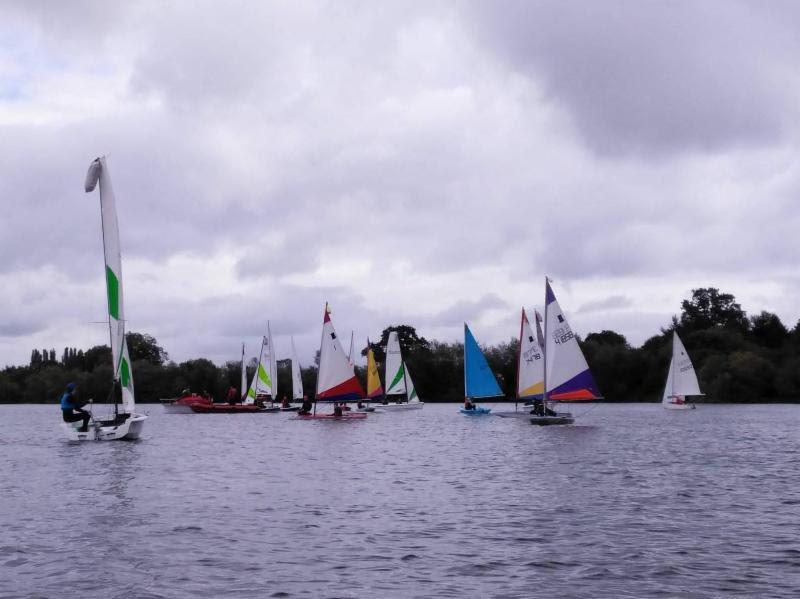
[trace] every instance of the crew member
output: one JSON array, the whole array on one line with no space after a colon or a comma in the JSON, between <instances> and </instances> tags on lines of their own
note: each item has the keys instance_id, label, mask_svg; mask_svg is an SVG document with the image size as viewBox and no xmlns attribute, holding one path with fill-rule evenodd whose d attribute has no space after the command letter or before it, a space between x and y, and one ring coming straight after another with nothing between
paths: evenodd
<instances>
[{"instance_id":1,"label":"crew member","mask_svg":"<svg viewBox=\"0 0 800 599\"><path fill-rule=\"evenodd\" d=\"M65 391L60 400L63 420L68 423L76 422L82 419L82 425L78 430L82 432L88 432L88 423L91 417L90 413L81 409L87 402L79 400L75 383L69 382L66 387Z\"/></svg>"}]
</instances>

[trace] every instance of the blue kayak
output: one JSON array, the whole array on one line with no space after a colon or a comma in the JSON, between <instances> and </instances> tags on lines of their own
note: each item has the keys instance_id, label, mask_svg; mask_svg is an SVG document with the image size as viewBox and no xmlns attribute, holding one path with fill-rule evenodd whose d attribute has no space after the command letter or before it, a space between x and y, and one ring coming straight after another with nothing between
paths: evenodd
<instances>
[{"instance_id":1,"label":"blue kayak","mask_svg":"<svg viewBox=\"0 0 800 599\"><path fill-rule=\"evenodd\" d=\"M462 407L460 409L460 413L467 415L475 416L480 415L486 415L491 412L491 408L477 407L473 409L466 409Z\"/></svg>"}]
</instances>

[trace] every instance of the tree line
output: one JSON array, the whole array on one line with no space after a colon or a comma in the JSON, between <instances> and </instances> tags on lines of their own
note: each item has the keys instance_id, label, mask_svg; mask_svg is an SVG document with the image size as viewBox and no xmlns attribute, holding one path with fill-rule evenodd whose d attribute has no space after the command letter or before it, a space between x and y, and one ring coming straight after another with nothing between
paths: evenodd
<instances>
[{"instance_id":1,"label":"tree line","mask_svg":"<svg viewBox=\"0 0 800 599\"><path fill-rule=\"evenodd\" d=\"M660 401L671 356L671 332L677 329L692 360L707 402L755 402L800 401L800 320L790 331L775 314L764 311L749 318L732 296L715 288L699 288L681 304L681 313L639 348L632 347L623 335L609 330L589 334L579 343L606 401ZM112 396L111 348L101 345L84 350L71 347L64 348L59 359L55 349L33 349L28 366L9 366L0 372L0 403L45 403L57 401L67 382L77 382L84 396L107 402ZM137 401L150 402L179 395L185 389L208 394L223 402L228 388L240 386L240 361L230 361L221 366L201 357L176 364L151 335L133 332L126 335L133 367ZM411 325L388 326L371 346L380 366L385 358L384 350L390 331L397 331L404 357L422 401L457 401L463 399L463 344L426 340ZM484 348L486 358L507 397L513 400L515 393L518 340L512 337L506 342ZM289 360L278 360L278 395L291 397L291 369ZM313 398L317 373L317 363L301 369L306 395ZM255 358L247 367L249 381L256 370ZM366 368L356 367L356 374L365 384Z\"/></svg>"}]
</instances>

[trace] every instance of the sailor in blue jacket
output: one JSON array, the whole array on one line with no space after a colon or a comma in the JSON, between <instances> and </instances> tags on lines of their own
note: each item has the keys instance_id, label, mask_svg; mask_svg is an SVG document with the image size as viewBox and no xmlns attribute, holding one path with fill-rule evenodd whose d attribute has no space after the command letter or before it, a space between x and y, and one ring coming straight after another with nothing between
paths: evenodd
<instances>
[{"instance_id":1,"label":"sailor in blue jacket","mask_svg":"<svg viewBox=\"0 0 800 599\"><path fill-rule=\"evenodd\" d=\"M66 387L65 391L60 400L63 420L68 423L75 422L82 420L82 425L79 432L87 432L88 428L88 423L91 417L87 411L80 409L86 402L78 399L76 387L75 383L68 383Z\"/></svg>"}]
</instances>

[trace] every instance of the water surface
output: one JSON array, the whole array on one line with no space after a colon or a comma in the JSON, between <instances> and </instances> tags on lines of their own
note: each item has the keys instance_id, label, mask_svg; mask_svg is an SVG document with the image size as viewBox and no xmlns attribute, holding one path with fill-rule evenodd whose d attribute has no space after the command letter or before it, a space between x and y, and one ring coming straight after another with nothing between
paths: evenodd
<instances>
[{"instance_id":1,"label":"water surface","mask_svg":"<svg viewBox=\"0 0 800 599\"><path fill-rule=\"evenodd\" d=\"M671 597L800 597L800 497L799 406L704 406L693 412L668 411L655 404L599 404L579 418L576 426L539 428L520 420L460 416L454 404L428 405L421 411L375 415L362 422L293 421L288 414L232 415L170 415L156 405L143 407L151 415L138 442L68 444L60 439L58 406L1 406L0 597L101 597L105 598L396 597Z\"/></svg>"}]
</instances>

